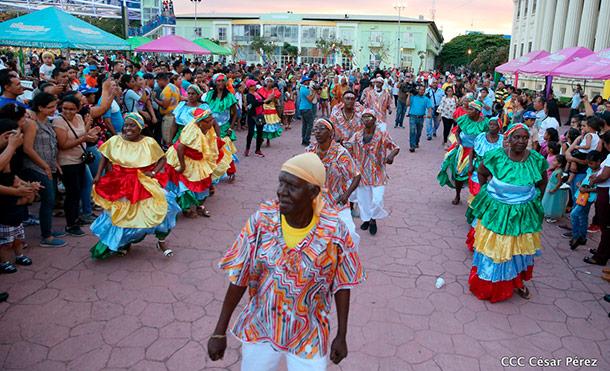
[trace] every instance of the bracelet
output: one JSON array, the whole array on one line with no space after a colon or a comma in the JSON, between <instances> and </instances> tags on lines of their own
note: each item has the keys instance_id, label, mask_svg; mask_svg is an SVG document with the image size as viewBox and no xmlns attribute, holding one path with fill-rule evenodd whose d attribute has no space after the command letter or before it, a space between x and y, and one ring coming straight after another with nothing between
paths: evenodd
<instances>
[{"instance_id":1,"label":"bracelet","mask_svg":"<svg viewBox=\"0 0 610 371\"><path fill-rule=\"evenodd\" d=\"M222 339L226 338L226 335L213 335L209 338L214 339Z\"/></svg>"}]
</instances>

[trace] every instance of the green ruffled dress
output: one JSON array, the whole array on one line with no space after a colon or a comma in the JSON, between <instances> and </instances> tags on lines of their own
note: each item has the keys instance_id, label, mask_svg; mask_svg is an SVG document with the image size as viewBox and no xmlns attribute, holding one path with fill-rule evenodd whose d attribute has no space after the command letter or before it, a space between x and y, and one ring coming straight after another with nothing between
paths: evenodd
<instances>
[{"instance_id":1,"label":"green ruffled dress","mask_svg":"<svg viewBox=\"0 0 610 371\"><path fill-rule=\"evenodd\" d=\"M205 101L210 107L212 113L220 128L220 138L224 138L227 134L230 128L231 118L231 107L237 103L237 100L233 94L227 91L225 96L222 100L217 97L212 98L212 93L211 91L206 94ZM234 142L237 138L233 131L229 137Z\"/></svg>"},{"instance_id":2,"label":"green ruffled dress","mask_svg":"<svg viewBox=\"0 0 610 371\"><path fill-rule=\"evenodd\" d=\"M541 194L536 186L542 179L548 165L543 156L533 150L523 162L512 161L503 148L498 148L484 154L483 161L493 176L489 183L485 184L472 202L466 216L470 224L477 217L472 270L469 277L470 290L480 299L495 302L505 300L511 297L515 288L523 288L523 281L530 279L533 271L534 259L540 252L540 234L544 214L541 202Z\"/></svg>"},{"instance_id":3,"label":"green ruffled dress","mask_svg":"<svg viewBox=\"0 0 610 371\"><path fill-rule=\"evenodd\" d=\"M460 138L463 145L459 145L455 141L446 153L439 172L437 176L437 180L441 186L448 186L455 189L456 182L465 182L468 178L469 156L474 146L475 139L479 134L488 130L488 119L484 118L480 121L474 121L467 115L463 115L457 119L457 124L460 129Z\"/></svg>"}]
</instances>

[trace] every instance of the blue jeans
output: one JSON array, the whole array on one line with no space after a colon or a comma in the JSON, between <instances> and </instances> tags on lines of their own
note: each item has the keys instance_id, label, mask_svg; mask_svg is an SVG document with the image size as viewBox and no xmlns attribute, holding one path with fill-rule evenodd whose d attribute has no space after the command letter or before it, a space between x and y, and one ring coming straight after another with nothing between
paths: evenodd
<instances>
[{"instance_id":1,"label":"blue jeans","mask_svg":"<svg viewBox=\"0 0 610 371\"><path fill-rule=\"evenodd\" d=\"M590 209L592 203L588 202L586 206L576 205L573 208L570 215L571 219L572 227L572 239L587 239L588 217Z\"/></svg>"},{"instance_id":2,"label":"blue jeans","mask_svg":"<svg viewBox=\"0 0 610 371\"><path fill-rule=\"evenodd\" d=\"M300 110L302 118L302 144L309 144L313 125L314 118L314 114L313 110L309 109L307 110Z\"/></svg>"},{"instance_id":3,"label":"blue jeans","mask_svg":"<svg viewBox=\"0 0 610 371\"><path fill-rule=\"evenodd\" d=\"M436 132L440 124L440 115L433 113L431 118L427 120L426 131L427 137L431 137L436 134Z\"/></svg>"},{"instance_id":4,"label":"blue jeans","mask_svg":"<svg viewBox=\"0 0 610 371\"><path fill-rule=\"evenodd\" d=\"M86 147L87 152L92 153L95 157L95 161L87 165L85 171L85 175L82 192L81 193L81 215L88 215L92 214L92 201L91 196L93 184L93 179L96 174L101 158L102 157L98 150L97 146Z\"/></svg>"},{"instance_id":5,"label":"blue jeans","mask_svg":"<svg viewBox=\"0 0 610 371\"><path fill-rule=\"evenodd\" d=\"M39 192L40 198L40 202L39 217L41 233L41 238L44 239L51 237L52 229L52 224L53 210L55 206L55 184L54 180L50 179L44 174L31 169L24 169L23 174L25 180L40 182L43 187Z\"/></svg>"},{"instance_id":6,"label":"blue jeans","mask_svg":"<svg viewBox=\"0 0 610 371\"><path fill-rule=\"evenodd\" d=\"M419 144L420 139L423 127L424 117L417 117L409 116L409 137L410 149L415 149Z\"/></svg>"},{"instance_id":7,"label":"blue jeans","mask_svg":"<svg viewBox=\"0 0 610 371\"><path fill-rule=\"evenodd\" d=\"M400 101L398 101L396 111L396 118L395 125L399 126L403 126L403 123L404 119L407 109L406 103L404 103Z\"/></svg>"}]
</instances>

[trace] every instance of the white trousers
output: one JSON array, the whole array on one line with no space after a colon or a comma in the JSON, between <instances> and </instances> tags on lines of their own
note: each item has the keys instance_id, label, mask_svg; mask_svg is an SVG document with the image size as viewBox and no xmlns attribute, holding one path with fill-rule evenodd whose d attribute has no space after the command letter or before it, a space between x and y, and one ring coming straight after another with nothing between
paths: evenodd
<instances>
[{"instance_id":1,"label":"white trousers","mask_svg":"<svg viewBox=\"0 0 610 371\"><path fill-rule=\"evenodd\" d=\"M357 195L357 200L360 213L360 219L364 222L369 221L372 219L378 220L387 217L388 213L384 208L384 194L385 186L358 186L355 192Z\"/></svg>"},{"instance_id":2,"label":"white trousers","mask_svg":"<svg viewBox=\"0 0 610 371\"><path fill-rule=\"evenodd\" d=\"M277 351L267 342L254 343L242 342L242 354L241 371L273 371L277 370L282 357L285 355L288 371L325 371L327 367L327 361L325 357L318 357L310 359L301 358L295 355L285 352Z\"/></svg>"},{"instance_id":3,"label":"white trousers","mask_svg":"<svg viewBox=\"0 0 610 371\"><path fill-rule=\"evenodd\" d=\"M348 207L339 212L338 214L339 218L343 221L347 228L353 241L355 246L359 246L360 236L357 234L355 225L352 217L350 208Z\"/></svg>"}]
</instances>

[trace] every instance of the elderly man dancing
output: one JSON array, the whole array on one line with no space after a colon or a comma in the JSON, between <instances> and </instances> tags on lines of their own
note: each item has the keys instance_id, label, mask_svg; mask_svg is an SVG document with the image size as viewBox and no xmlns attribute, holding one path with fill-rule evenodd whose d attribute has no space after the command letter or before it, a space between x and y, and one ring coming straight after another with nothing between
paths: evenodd
<instances>
[{"instance_id":1,"label":"elderly man dancing","mask_svg":"<svg viewBox=\"0 0 610 371\"><path fill-rule=\"evenodd\" d=\"M227 347L226 332L232 314L248 287L250 298L231 331L242 343L242 356L241 369L251 371L269 371L277 369L282 357L286 357L288 370L326 370L329 342L331 302L334 295L337 311L337 334L330 347L330 359L337 364L347 356L346 334L350 295L349 288L360 283L365 278L358 254L347 229L334 208L325 204L322 194L326 177L324 165L314 153L306 153L294 157L283 164L280 174L276 200L262 203L243 228L236 241L221 260L219 266L227 272L230 282L216 327L208 342L208 354L213 361L222 358Z\"/></svg>"}]
</instances>

